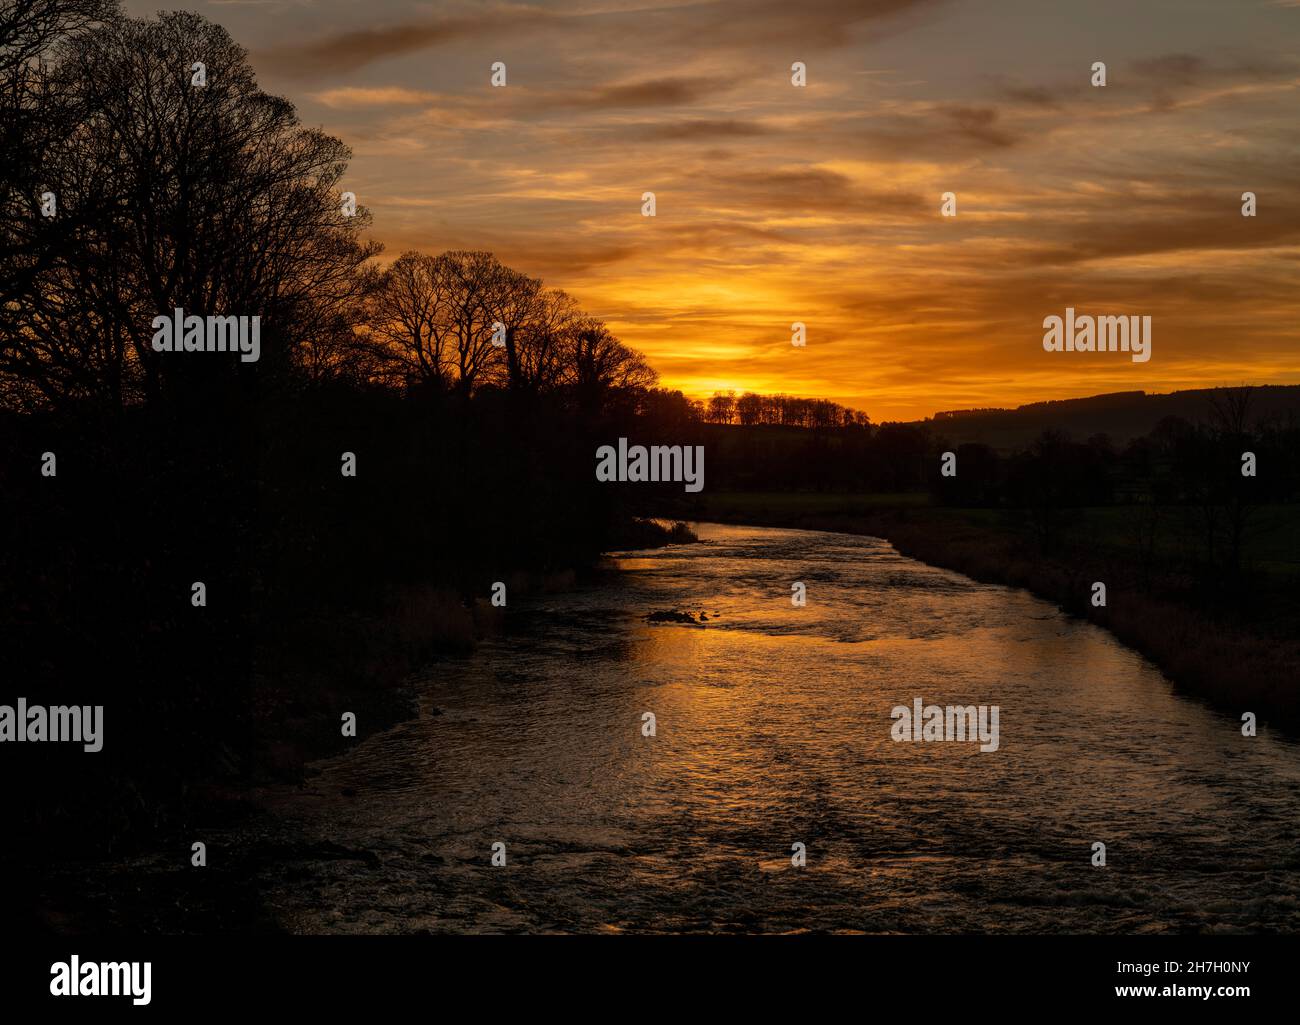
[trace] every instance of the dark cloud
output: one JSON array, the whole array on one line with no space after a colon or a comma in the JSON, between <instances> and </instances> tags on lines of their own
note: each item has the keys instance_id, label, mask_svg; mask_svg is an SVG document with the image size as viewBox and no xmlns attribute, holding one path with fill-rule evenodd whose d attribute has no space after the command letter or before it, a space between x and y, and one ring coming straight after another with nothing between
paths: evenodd
<instances>
[{"instance_id":1,"label":"dark cloud","mask_svg":"<svg viewBox=\"0 0 1300 1025\"><path fill-rule=\"evenodd\" d=\"M646 138L673 140L697 140L706 141L716 139L759 136L773 134L773 129L754 122L731 119L691 119L630 126L625 130L630 134Z\"/></svg>"},{"instance_id":2,"label":"dark cloud","mask_svg":"<svg viewBox=\"0 0 1300 1025\"><path fill-rule=\"evenodd\" d=\"M683 105L703 99L713 99L734 85L734 81L729 79L665 77L626 84L605 86L590 93L574 93L567 98L566 105L606 109Z\"/></svg>"},{"instance_id":3,"label":"dark cloud","mask_svg":"<svg viewBox=\"0 0 1300 1025\"><path fill-rule=\"evenodd\" d=\"M1133 63L1132 69L1135 75L1149 82L1167 86L1192 84L1204 76L1209 64L1203 57L1189 54L1168 54Z\"/></svg>"},{"instance_id":4,"label":"dark cloud","mask_svg":"<svg viewBox=\"0 0 1300 1025\"><path fill-rule=\"evenodd\" d=\"M856 213L878 213L904 216L921 214L925 202L920 195L896 191L870 191L861 188L847 176L820 167L794 170L776 170L768 172L746 172L718 177L714 182L730 202L787 213L793 211Z\"/></svg>"},{"instance_id":5,"label":"dark cloud","mask_svg":"<svg viewBox=\"0 0 1300 1025\"><path fill-rule=\"evenodd\" d=\"M1037 108L1056 109L1060 107L1064 98L1060 92L1044 85L1031 85L996 77L993 82L1000 97L1013 104Z\"/></svg>"},{"instance_id":6,"label":"dark cloud","mask_svg":"<svg viewBox=\"0 0 1300 1025\"><path fill-rule=\"evenodd\" d=\"M440 20L433 22L401 23L383 27L351 29L295 45L276 47L254 53L258 60L268 62L279 74L303 78L354 71L377 61L479 36L488 32L517 31L534 27L553 18L548 12L534 10L512 11L507 23L500 12L489 9L474 16Z\"/></svg>"},{"instance_id":7,"label":"dark cloud","mask_svg":"<svg viewBox=\"0 0 1300 1025\"><path fill-rule=\"evenodd\" d=\"M1213 60L1205 56L1186 53L1169 53L1131 62L1118 73L1111 71L1111 88L1126 90L1135 89L1148 100L1152 111L1169 111L1205 93L1239 85L1281 83L1300 76L1300 63L1290 60L1266 59L1259 56L1238 54L1229 59ZM1082 91L1076 82L1030 83L1006 76L992 75L990 79L999 98L1017 107L1055 112L1079 100Z\"/></svg>"},{"instance_id":8,"label":"dark cloud","mask_svg":"<svg viewBox=\"0 0 1300 1025\"><path fill-rule=\"evenodd\" d=\"M633 245L598 245L586 240L558 246L553 238L544 241L518 240L504 241L494 250L513 266L526 267L552 284L560 283L598 268L636 257L641 251Z\"/></svg>"},{"instance_id":9,"label":"dark cloud","mask_svg":"<svg viewBox=\"0 0 1300 1025\"><path fill-rule=\"evenodd\" d=\"M468 16L425 22L408 22L373 28L351 29L299 44L266 49L255 56L275 63L275 70L294 78L354 71L383 59L490 35L496 39L558 27L578 46L590 45L599 50L604 40L626 46L629 32L634 30L640 47L659 46L673 42L694 45L708 39L713 50L732 50L761 45L788 45L791 40L791 9L786 0L749 0L745 2L709 3L660 9L584 13L494 5ZM806 47L837 47L853 42L855 28L866 23L885 22L913 9L931 6L944 0L803 0L797 11L799 45ZM607 105L641 105L654 102L652 90L643 102L633 87L614 87L632 90L621 96L617 91L606 92Z\"/></svg>"},{"instance_id":10,"label":"dark cloud","mask_svg":"<svg viewBox=\"0 0 1300 1025\"><path fill-rule=\"evenodd\" d=\"M311 42L261 51L256 56L282 74L295 77L309 77L333 73L353 71L382 58L414 52L439 43L453 41L473 31L474 22L459 21L428 25L396 25L384 28L351 30Z\"/></svg>"},{"instance_id":11,"label":"dark cloud","mask_svg":"<svg viewBox=\"0 0 1300 1025\"><path fill-rule=\"evenodd\" d=\"M914 111L846 119L840 130L858 140L874 159L907 160L951 157L956 152L1012 148L1028 138L1028 132L1004 124L1000 110L995 107L940 103L923 105Z\"/></svg>"},{"instance_id":12,"label":"dark cloud","mask_svg":"<svg viewBox=\"0 0 1300 1025\"><path fill-rule=\"evenodd\" d=\"M804 0L793 7L788 0L750 0L746 2L719 2L674 9L677 19L674 35L680 40L695 41L702 39L714 40L721 48L765 46L833 48L847 45L856 40L864 27L871 26L883 34L885 30L903 26L899 16L940 4L944 0Z\"/></svg>"},{"instance_id":13,"label":"dark cloud","mask_svg":"<svg viewBox=\"0 0 1300 1025\"><path fill-rule=\"evenodd\" d=\"M1168 112L1207 93L1237 86L1279 83L1300 76L1300 64L1293 60L1264 59L1258 56L1239 56L1217 63L1199 55L1176 53L1163 55L1132 63L1128 73L1138 87L1149 90L1151 110L1158 112Z\"/></svg>"},{"instance_id":14,"label":"dark cloud","mask_svg":"<svg viewBox=\"0 0 1300 1025\"><path fill-rule=\"evenodd\" d=\"M1160 217L1116 217L1113 210L1107 210L1108 216L1089 220L1085 228L1058 244L1034 247L1022 256L1027 262L1058 265L1155 254L1223 250L1242 250L1300 244L1300 207L1273 207L1268 217L1244 218L1240 216L1240 202L1235 194L1219 197L1218 213L1206 213L1203 205L1197 205L1195 215L1183 210L1181 217L1170 213Z\"/></svg>"},{"instance_id":15,"label":"dark cloud","mask_svg":"<svg viewBox=\"0 0 1300 1025\"><path fill-rule=\"evenodd\" d=\"M960 137L992 147L1000 148L1013 145L1018 141L1016 135L998 126L999 111L991 107L948 106L940 108L938 112L948 123L951 130Z\"/></svg>"}]
</instances>

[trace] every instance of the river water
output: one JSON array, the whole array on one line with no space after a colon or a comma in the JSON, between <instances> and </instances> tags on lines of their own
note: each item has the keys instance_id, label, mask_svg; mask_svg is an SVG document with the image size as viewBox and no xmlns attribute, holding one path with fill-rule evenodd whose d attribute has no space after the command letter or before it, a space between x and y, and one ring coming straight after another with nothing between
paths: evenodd
<instances>
[{"instance_id":1,"label":"river water","mask_svg":"<svg viewBox=\"0 0 1300 1025\"><path fill-rule=\"evenodd\" d=\"M701 543L621 556L613 578L566 594L511 598L506 629L466 658L440 661L419 674L420 718L361 741L351 753L321 764L305 790L274 791L266 800L292 850L326 852L261 861L260 894L271 921L298 932L1027 932L1300 931L1300 746L1267 730L1243 738L1238 718L1176 695L1157 669L1105 632L1021 591L983 584L903 557L882 540L851 535L700 524ZM895 742L890 711L919 697L926 703L999 706L1000 744ZM702 626L645 622L660 609L705 614ZM806 607L790 602L795 580L807 585ZM795 842L807 848L804 868L790 863ZM1093 843L1105 843L1106 865L1093 866ZM496 842L505 844L505 867L490 864ZM655 736L643 736L643 713L655 714Z\"/></svg>"}]
</instances>

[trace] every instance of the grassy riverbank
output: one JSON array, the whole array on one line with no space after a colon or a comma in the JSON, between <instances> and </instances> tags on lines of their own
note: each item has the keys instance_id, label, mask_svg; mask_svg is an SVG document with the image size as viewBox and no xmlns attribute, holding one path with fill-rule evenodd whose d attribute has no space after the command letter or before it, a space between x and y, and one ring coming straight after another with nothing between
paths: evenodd
<instances>
[{"instance_id":1,"label":"grassy riverbank","mask_svg":"<svg viewBox=\"0 0 1300 1025\"><path fill-rule=\"evenodd\" d=\"M1204 698L1235 717L1248 711L1289 729L1300 729L1300 688L1295 677L1300 661L1300 545L1300 510L1289 506L1260 508L1250 532L1244 571L1236 582L1199 577L1182 562L1179 530L1139 532L1133 506L1064 510L1070 529L1051 551L1043 551L1027 518L1013 510L938 507L921 494L842 495L805 493L720 493L707 497L695 511L702 520L865 534L887 538L901 553L987 582L1022 587L1110 630L1119 640L1151 659L1185 693ZM1107 607L1095 609L1090 601L1095 580L1107 583Z\"/></svg>"}]
</instances>

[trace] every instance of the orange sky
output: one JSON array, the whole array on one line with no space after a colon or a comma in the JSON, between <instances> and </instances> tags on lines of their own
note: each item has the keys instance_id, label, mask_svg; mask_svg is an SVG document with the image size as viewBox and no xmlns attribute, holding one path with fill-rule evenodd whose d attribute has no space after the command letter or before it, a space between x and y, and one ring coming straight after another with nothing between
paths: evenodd
<instances>
[{"instance_id":1,"label":"orange sky","mask_svg":"<svg viewBox=\"0 0 1300 1025\"><path fill-rule=\"evenodd\" d=\"M555 0L530 4L234 0L187 5L224 25L250 50L263 88L294 99L306 124L319 125L354 147L349 179L390 259L406 249L489 248L510 265L568 291L648 357L667 385L698 396L726 388L830 397L882 420L1118 390L1300 382L1300 288L1300 5L1283 2L940 2L936 0L738 0L724 4L671 0ZM1042 319L1067 307L1094 314L1144 314L1153 317L1153 357L1140 365L1120 353L1044 353ZM807 88L790 85L791 61L808 64ZM1241 192L1258 194L1258 217L1241 217ZM807 347L790 346L791 322L807 323ZM957 193L957 217L940 217L941 193ZM1093 61L1107 62L1107 87L1089 85ZM488 85L495 60L507 65L506 88ZM657 217L641 217L641 194L656 192ZM131 0L133 14L157 6Z\"/></svg>"}]
</instances>

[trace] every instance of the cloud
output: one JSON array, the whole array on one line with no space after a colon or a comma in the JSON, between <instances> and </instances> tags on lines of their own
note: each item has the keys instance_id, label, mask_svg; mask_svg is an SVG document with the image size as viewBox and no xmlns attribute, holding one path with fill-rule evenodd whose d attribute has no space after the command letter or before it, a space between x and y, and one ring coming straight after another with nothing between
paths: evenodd
<instances>
[{"instance_id":1,"label":"cloud","mask_svg":"<svg viewBox=\"0 0 1300 1025\"><path fill-rule=\"evenodd\" d=\"M922 196L902 192L865 190L846 175L820 167L789 170L751 171L722 176L716 180L716 187L728 205L750 207L757 211L802 212L872 213L894 215L911 211L919 214L923 206Z\"/></svg>"},{"instance_id":2,"label":"cloud","mask_svg":"<svg viewBox=\"0 0 1300 1025\"><path fill-rule=\"evenodd\" d=\"M1023 128L1005 123L1000 109L990 105L979 106L944 102L919 102L904 109L858 115L844 114L838 127L839 133L851 136L854 151L865 150L880 159L907 160L937 159L947 161L958 153L1008 149L1022 143L1030 133Z\"/></svg>"},{"instance_id":3,"label":"cloud","mask_svg":"<svg viewBox=\"0 0 1300 1025\"><path fill-rule=\"evenodd\" d=\"M748 0L729 3L706 3L609 9L549 8L494 5L471 14L428 21L407 21L384 26L346 29L315 40L270 48L254 54L258 59L273 62L277 71L287 76L303 78L356 71L378 61L436 47L487 37L497 40L559 28L573 50L590 53L606 50L615 43L625 47L634 38L638 48L697 47L701 39L711 41L712 50L737 50L757 46L788 48L791 40L791 9L786 0ZM853 41L855 28L868 22L883 27L904 13L936 4L943 0L803 0L798 9L798 37L801 47L842 47Z\"/></svg>"},{"instance_id":4,"label":"cloud","mask_svg":"<svg viewBox=\"0 0 1300 1025\"><path fill-rule=\"evenodd\" d=\"M474 37L503 27L499 10L489 9L475 15L428 22L400 23L382 27L348 29L316 40L266 49L255 54L259 62L269 62L277 72L290 77L304 78L355 71L375 62ZM551 17L547 12L527 10L513 12L508 23L509 31L519 31Z\"/></svg>"},{"instance_id":5,"label":"cloud","mask_svg":"<svg viewBox=\"0 0 1300 1025\"><path fill-rule=\"evenodd\" d=\"M396 86L363 88L357 87L344 87L311 94L313 99L332 109L357 109L379 107L420 105L430 103L437 99L438 94Z\"/></svg>"},{"instance_id":6,"label":"cloud","mask_svg":"<svg viewBox=\"0 0 1300 1025\"><path fill-rule=\"evenodd\" d=\"M1063 92L1042 84L1028 85L1018 81L995 76L993 80L1000 96L1013 104L1039 108L1059 108L1063 101Z\"/></svg>"},{"instance_id":7,"label":"cloud","mask_svg":"<svg viewBox=\"0 0 1300 1025\"><path fill-rule=\"evenodd\" d=\"M568 102L572 105L600 108L616 108L683 105L705 98L714 98L721 92L735 83L726 80L702 78L697 79L667 77L604 87L589 96L577 95L570 97Z\"/></svg>"},{"instance_id":8,"label":"cloud","mask_svg":"<svg viewBox=\"0 0 1300 1025\"><path fill-rule=\"evenodd\" d=\"M1135 75L1151 83L1165 86L1178 85L1189 85L1204 77L1209 65L1205 58L1191 54L1168 54L1134 62L1132 69Z\"/></svg>"},{"instance_id":9,"label":"cloud","mask_svg":"<svg viewBox=\"0 0 1300 1025\"><path fill-rule=\"evenodd\" d=\"M1169 211L1162 217L1143 216L1117 217L1112 209L1076 231L1060 244L1033 248L1027 255L1031 261L1057 265L1163 254L1245 250L1300 244L1300 208L1274 205L1267 218L1244 218L1240 216L1240 203L1236 195L1217 196L1218 214L1206 212L1212 207L1206 202Z\"/></svg>"},{"instance_id":10,"label":"cloud","mask_svg":"<svg viewBox=\"0 0 1300 1025\"><path fill-rule=\"evenodd\" d=\"M687 140L753 137L772 134L776 130L771 127L757 122L734 119L717 119L698 118L694 119L623 126L622 130L629 135L653 139L674 140Z\"/></svg>"},{"instance_id":11,"label":"cloud","mask_svg":"<svg viewBox=\"0 0 1300 1025\"><path fill-rule=\"evenodd\" d=\"M520 113L557 111L562 109L594 111L683 106L707 101L716 102L739 84L734 78L668 76L606 84L594 84L588 88L549 90L533 88L519 90L499 100L499 104Z\"/></svg>"},{"instance_id":12,"label":"cloud","mask_svg":"<svg viewBox=\"0 0 1300 1025\"><path fill-rule=\"evenodd\" d=\"M907 23L903 16L940 5L943 0L801 0L796 9L786 0L752 0L738 3L705 3L681 11L682 16L675 19L674 34L679 41L715 40L719 47L778 47L788 50L794 40L804 50L844 47L853 42L864 27L874 28L878 35L905 27Z\"/></svg>"}]
</instances>

